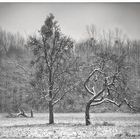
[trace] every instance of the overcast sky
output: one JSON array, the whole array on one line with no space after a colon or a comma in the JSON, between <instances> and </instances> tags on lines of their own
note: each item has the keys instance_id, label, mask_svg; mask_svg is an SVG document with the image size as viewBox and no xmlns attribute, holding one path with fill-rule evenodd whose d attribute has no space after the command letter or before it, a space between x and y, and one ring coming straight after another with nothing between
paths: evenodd
<instances>
[{"instance_id":1,"label":"overcast sky","mask_svg":"<svg viewBox=\"0 0 140 140\"><path fill-rule=\"evenodd\" d=\"M113 29L117 27L123 30L128 36L129 37L135 39L140 39L140 3L124 3L126 4L120 3L0 3L0 26L8 31L15 32L19 32L23 34L28 34L33 33L38 30L39 30L44 21L46 17L50 12L54 14L54 15L57 21L58 20L62 30L66 35L70 35L73 38L77 40L82 39L86 36L86 26L92 24L96 25L96 26L99 30L106 29Z\"/></svg>"}]
</instances>

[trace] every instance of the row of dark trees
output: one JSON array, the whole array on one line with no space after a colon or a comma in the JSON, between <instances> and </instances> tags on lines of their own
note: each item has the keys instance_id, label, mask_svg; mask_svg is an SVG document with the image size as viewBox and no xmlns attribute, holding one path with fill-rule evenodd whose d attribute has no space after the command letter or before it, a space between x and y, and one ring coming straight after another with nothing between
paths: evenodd
<instances>
[{"instance_id":1,"label":"row of dark trees","mask_svg":"<svg viewBox=\"0 0 140 140\"><path fill-rule=\"evenodd\" d=\"M94 26L88 27L89 38L79 43L77 43L63 34L57 22L51 13L46 19L43 25L36 35L30 36L27 41L23 39L23 37L18 34L14 35L1 30L0 33L0 79L0 92L1 100L0 105L1 112L16 112L20 109L32 110L33 109L39 111L43 109L41 108L49 109L49 123L54 124L54 108L65 110L70 105L73 112L74 110L81 111L84 106L86 125L90 125L90 117L89 113L91 107L98 108L106 106L110 106L116 110L123 107L125 104L131 111L138 112L139 110L139 105L140 97L139 92L140 66L139 61L140 41L132 41L127 38L124 38L118 29L113 32L104 33L99 39Z\"/></svg>"}]
</instances>

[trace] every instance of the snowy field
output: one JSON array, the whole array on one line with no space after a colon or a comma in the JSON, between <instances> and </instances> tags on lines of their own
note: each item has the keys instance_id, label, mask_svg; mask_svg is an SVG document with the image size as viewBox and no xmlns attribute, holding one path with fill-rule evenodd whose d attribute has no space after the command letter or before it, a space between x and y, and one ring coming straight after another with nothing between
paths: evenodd
<instances>
[{"instance_id":1,"label":"snowy field","mask_svg":"<svg viewBox=\"0 0 140 140\"><path fill-rule=\"evenodd\" d=\"M140 138L140 114L115 113L101 113L91 114L91 119L92 125L88 126L85 126L84 113L57 113L54 115L55 119L55 124L53 125L49 125L48 122L48 114L42 113L36 113L35 115L34 113L34 118L5 118L5 114L1 114L0 117L0 138L51 138L55 139L60 138L134 138Z\"/></svg>"}]
</instances>

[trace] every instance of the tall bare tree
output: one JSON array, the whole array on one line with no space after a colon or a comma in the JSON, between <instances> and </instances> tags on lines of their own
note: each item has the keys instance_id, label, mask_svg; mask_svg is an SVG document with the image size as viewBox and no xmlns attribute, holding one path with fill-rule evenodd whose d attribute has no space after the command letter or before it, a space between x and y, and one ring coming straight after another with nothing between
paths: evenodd
<instances>
[{"instance_id":1,"label":"tall bare tree","mask_svg":"<svg viewBox=\"0 0 140 140\"><path fill-rule=\"evenodd\" d=\"M62 34L59 26L57 22L57 21L54 20L54 17L51 13L46 19L43 26L42 26L38 37L30 37L28 43L32 50L34 55L33 58L32 64L35 68L35 80L32 81L32 84L34 87L48 103L49 105L49 124L53 124L54 123L54 119L53 110L54 105L64 98L65 94L70 92L73 88L73 84L72 80L73 74L72 74L76 69L77 68L73 66L76 64L76 59L74 59L73 48L73 41L68 37Z\"/></svg>"}]
</instances>

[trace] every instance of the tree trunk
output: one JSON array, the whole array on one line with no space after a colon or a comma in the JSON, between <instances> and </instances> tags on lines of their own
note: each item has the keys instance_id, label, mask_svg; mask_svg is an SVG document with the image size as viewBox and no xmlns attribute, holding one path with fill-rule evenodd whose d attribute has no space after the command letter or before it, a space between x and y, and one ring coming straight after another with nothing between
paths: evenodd
<instances>
[{"instance_id":1,"label":"tree trunk","mask_svg":"<svg viewBox=\"0 0 140 140\"><path fill-rule=\"evenodd\" d=\"M33 118L33 110L31 108L31 118Z\"/></svg>"},{"instance_id":2,"label":"tree trunk","mask_svg":"<svg viewBox=\"0 0 140 140\"><path fill-rule=\"evenodd\" d=\"M50 100L49 103L49 124L54 124L54 120L53 109L53 105L52 100ZM51 84L49 91L49 95L50 99L52 99L52 88L53 88Z\"/></svg>"},{"instance_id":3,"label":"tree trunk","mask_svg":"<svg viewBox=\"0 0 140 140\"><path fill-rule=\"evenodd\" d=\"M52 95L53 86L52 77L52 68L50 69L49 80L49 97L51 100L49 102L49 124L54 124L54 119L53 108Z\"/></svg>"},{"instance_id":4,"label":"tree trunk","mask_svg":"<svg viewBox=\"0 0 140 140\"><path fill-rule=\"evenodd\" d=\"M86 125L90 125L91 124L90 120L90 116L89 112L90 108L90 103L88 102L86 106L85 117Z\"/></svg>"},{"instance_id":5,"label":"tree trunk","mask_svg":"<svg viewBox=\"0 0 140 140\"><path fill-rule=\"evenodd\" d=\"M52 101L49 101L49 124L54 124L54 120L53 109Z\"/></svg>"}]
</instances>

